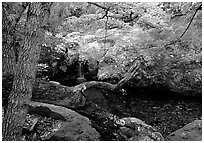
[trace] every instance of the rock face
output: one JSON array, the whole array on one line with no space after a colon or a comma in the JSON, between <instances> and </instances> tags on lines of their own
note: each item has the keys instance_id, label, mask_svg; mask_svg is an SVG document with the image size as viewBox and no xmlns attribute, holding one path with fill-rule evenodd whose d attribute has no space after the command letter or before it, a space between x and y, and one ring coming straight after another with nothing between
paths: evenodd
<instances>
[{"instance_id":1,"label":"rock face","mask_svg":"<svg viewBox=\"0 0 204 143\"><path fill-rule=\"evenodd\" d=\"M172 133L168 136L167 135L166 140L171 141L202 141L202 120L196 120L186 125L182 128Z\"/></svg>"},{"instance_id":2,"label":"rock face","mask_svg":"<svg viewBox=\"0 0 204 143\"><path fill-rule=\"evenodd\" d=\"M56 140L65 141L95 141L100 139L100 135L95 129L91 127L91 123L89 119L71 110L64 107L57 106L49 104L42 103L36 102L32 102L30 105L29 112L31 113L35 113L40 114L44 116L48 116L55 119L61 120L63 121L60 127L54 132L50 134L43 138L43 140L56 141Z\"/></svg>"}]
</instances>

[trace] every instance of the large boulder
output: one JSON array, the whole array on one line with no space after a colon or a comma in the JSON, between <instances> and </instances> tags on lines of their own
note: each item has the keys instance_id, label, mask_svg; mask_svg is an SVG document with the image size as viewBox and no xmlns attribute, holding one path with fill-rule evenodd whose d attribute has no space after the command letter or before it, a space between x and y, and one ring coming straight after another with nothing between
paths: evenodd
<instances>
[{"instance_id":1,"label":"large boulder","mask_svg":"<svg viewBox=\"0 0 204 143\"><path fill-rule=\"evenodd\" d=\"M202 141L202 120L196 120L186 125L182 128L178 130L177 130L166 137L166 140L171 141Z\"/></svg>"},{"instance_id":2,"label":"large boulder","mask_svg":"<svg viewBox=\"0 0 204 143\"><path fill-rule=\"evenodd\" d=\"M163 39L163 41L153 41L152 37L146 32L138 30L134 29L126 29L127 34L119 30L108 38L111 39L111 38L115 40L115 43L113 47L109 48L100 61L99 66L98 79L107 81L116 80L115 82L119 81L125 74L128 70L134 63L134 61L140 59L141 65L140 69L145 73L139 73L139 77L137 76L130 85L133 85L133 87L149 87L158 90L164 89L173 92L177 93L178 95L193 96L201 96L202 90L202 67L202 61L201 46L196 46L202 44L197 41L197 43L190 41L186 39L176 42L172 44L165 44L169 41L167 39ZM117 35L118 39L114 39L115 35ZM190 37L193 35L189 35ZM143 78L148 77L150 78Z\"/></svg>"},{"instance_id":3,"label":"large boulder","mask_svg":"<svg viewBox=\"0 0 204 143\"><path fill-rule=\"evenodd\" d=\"M95 34L95 39L90 42L86 43L82 46L81 50L89 54L90 57L98 58L100 62L99 63L98 79L105 81L111 81L116 82L123 78L125 74L137 58L141 57L143 64L140 68L146 72L147 76L150 76L149 80L144 78L144 73L140 73L141 80L138 81L138 77L130 84L139 87L148 87L153 88L159 90L164 89L173 92L178 93L178 95L199 96L201 95L202 72L201 68L202 62L202 56L201 52L202 46L201 37L199 37L200 30L194 26L191 26L197 31L193 34L189 33L184 36L181 41L173 42L169 41L169 36L174 34L174 31L171 29L165 29L163 30L155 28L147 31L143 31L140 27L134 26L134 27L123 29L115 29L107 30L107 35L109 35L105 40L101 38L104 34L104 30L98 30Z\"/></svg>"},{"instance_id":4,"label":"large boulder","mask_svg":"<svg viewBox=\"0 0 204 143\"><path fill-rule=\"evenodd\" d=\"M46 116L63 121L60 125L60 127L58 128L53 132L43 137L43 140L48 140L53 141L57 140L64 141L95 141L100 139L100 135L91 125L91 123L89 119L83 116L72 110L68 109L64 107L56 106L51 104L47 104L38 102L31 102L29 110L29 113L37 114L42 116Z\"/></svg>"},{"instance_id":5,"label":"large boulder","mask_svg":"<svg viewBox=\"0 0 204 143\"><path fill-rule=\"evenodd\" d=\"M139 78L142 78L138 82L138 77L132 81L131 85L139 87L148 87L160 90L163 89L180 94L194 96L201 95L202 72L201 68L202 62L202 46L201 29L195 25L192 24L190 29L194 32L187 32L180 41L171 41L179 35L175 35L175 31L172 27L161 29L154 26L154 28L149 28L146 31L136 25L132 27L116 28L106 30L104 29L99 29L92 33L92 35L81 34L80 32L74 32L70 33L65 37L61 36L61 41L56 44L58 45L62 45L62 41L66 46L69 42L77 42L79 45L78 51L80 60L84 61L92 59L97 59L99 62L98 66L93 65L94 69L98 69L97 78L92 78L106 81L111 81L116 82L123 78L125 74L137 58L140 56L144 65L140 67L150 79L144 79L144 73L140 73ZM96 62L89 62L91 66ZM104 38L105 32L108 36ZM195 21L199 22L200 19L196 19Z\"/></svg>"}]
</instances>

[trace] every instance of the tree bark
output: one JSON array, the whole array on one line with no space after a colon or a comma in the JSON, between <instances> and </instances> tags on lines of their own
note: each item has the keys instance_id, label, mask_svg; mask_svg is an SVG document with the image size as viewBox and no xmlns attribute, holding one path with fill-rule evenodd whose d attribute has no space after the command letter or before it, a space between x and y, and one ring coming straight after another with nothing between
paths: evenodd
<instances>
[{"instance_id":1,"label":"tree bark","mask_svg":"<svg viewBox=\"0 0 204 143\"><path fill-rule=\"evenodd\" d=\"M45 9L49 10L51 5L47 5L47 7L42 3L28 3L25 10L26 18L24 26L24 30L22 31L24 34L23 41L21 41L19 52L19 57L14 73L14 80L12 90L9 96L8 106L6 114L3 120L3 127L2 125L3 132L2 137L3 135L3 140L12 141L17 141L21 140L22 127L25 121L26 116L28 111L28 107L27 104L30 100L32 96L32 90L34 81L37 67L37 60L39 56L40 46L42 40L44 36L43 30L41 28L46 20L48 13L44 11Z\"/></svg>"},{"instance_id":2,"label":"tree bark","mask_svg":"<svg viewBox=\"0 0 204 143\"><path fill-rule=\"evenodd\" d=\"M19 14L15 14L15 16L10 16L14 13L18 13L16 9L13 9L13 8L15 5L15 3L9 3L3 2L2 5L2 64L2 73L5 74L14 74L15 62L15 54L14 50L15 34L15 28L17 24L18 23L21 16L22 11L18 10L20 11Z\"/></svg>"}]
</instances>

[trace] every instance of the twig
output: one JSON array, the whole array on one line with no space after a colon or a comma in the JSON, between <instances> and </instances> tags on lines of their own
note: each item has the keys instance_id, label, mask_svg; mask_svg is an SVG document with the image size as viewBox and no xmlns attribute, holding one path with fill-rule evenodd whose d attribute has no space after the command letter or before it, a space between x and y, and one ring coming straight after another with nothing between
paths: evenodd
<instances>
[{"instance_id":1,"label":"twig","mask_svg":"<svg viewBox=\"0 0 204 143\"><path fill-rule=\"evenodd\" d=\"M88 2L88 4L91 4L96 6L102 9L107 10L108 8L102 6L96 3L92 2Z\"/></svg>"}]
</instances>

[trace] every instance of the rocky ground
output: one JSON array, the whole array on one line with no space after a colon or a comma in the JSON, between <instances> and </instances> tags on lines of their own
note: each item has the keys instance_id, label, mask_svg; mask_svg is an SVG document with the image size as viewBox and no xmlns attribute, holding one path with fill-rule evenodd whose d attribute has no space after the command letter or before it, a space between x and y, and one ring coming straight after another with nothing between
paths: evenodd
<instances>
[{"instance_id":1,"label":"rocky ground","mask_svg":"<svg viewBox=\"0 0 204 143\"><path fill-rule=\"evenodd\" d=\"M160 136L162 140L201 140L201 133L202 107L202 103L201 96L195 97L183 97L174 93L154 91L147 89L143 89L129 88L124 96L114 95L108 95L109 97L99 91L95 92L93 89L88 91L90 100L95 102L114 115L117 115L120 119L124 119L126 117L132 117L134 122L141 123L143 124L136 127L144 127L144 131L139 130L140 137L138 134L138 130L132 130L132 123L130 128L124 127L120 127L120 129L116 129L112 128L108 129L103 125L102 121L87 117L64 107L56 107L51 104L35 103L38 106L43 106L40 108L31 109L27 117L22 136L24 140L100 140L160 140ZM3 93L8 95L11 79L9 78L6 82L4 78ZM180 129L192 121L193 123L187 126L185 130ZM122 137L117 137L113 132L119 133ZM154 133L153 136L148 136L149 132ZM82 125L80 119L84 121ZM152 138L157 135L156 139ZM187 137L183 137L183 135L187 135ZM139 118L142 121L138 121ZM147 125L148 129L145 129ZM94 112L98 110L93 110ZM149 130L149 125L151 126Z\"/></svg>"},{"instance_id":2,"label":"rocky ground","mask_svg":"<svg viewBox=\"0 0 204 143\"><path fill-rule=\"evenodd\" d=\"M113 112L117 115L121 117L135 117L140 119L144 121L148 124L154 127L165 137L167 136L174 131L193 121L197 119L201 120L202 118L202 101L201 97L183 97L176 95L172 95L176 93L174 93L156 92L146 89L144 89L148 91L140 91L140 93L141 94L137 94L139 91L133 91L135 90L129 91L128 97L126 97L122 104L122 102L121 102L114 107L113 108Z\"/></svg>"}]
</instances>

